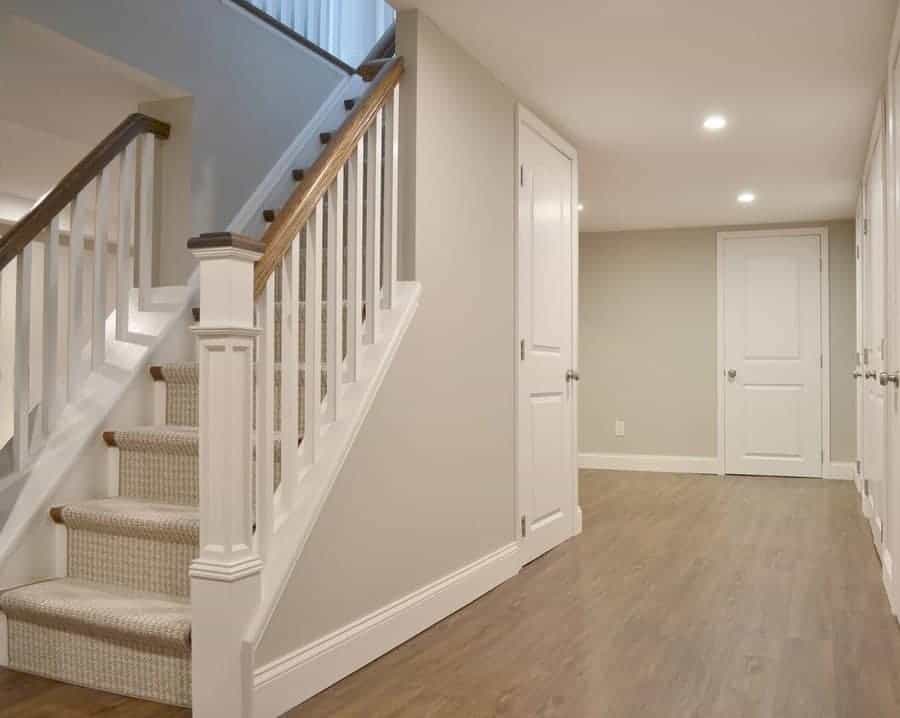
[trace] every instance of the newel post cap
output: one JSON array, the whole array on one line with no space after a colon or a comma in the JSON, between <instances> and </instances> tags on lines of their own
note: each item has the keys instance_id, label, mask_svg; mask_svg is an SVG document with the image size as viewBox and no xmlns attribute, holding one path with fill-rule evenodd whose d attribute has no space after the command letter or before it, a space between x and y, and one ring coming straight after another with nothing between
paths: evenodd
<instances>
[{"instance_id":1,"label":"newel post cap","mask_svg":"<svg viewBox=\"0 0 900 718\"><path fill-rule=\"evenodd\" d=\"M263 254L265 247L264 242L231 232L215 232L201 234L188 240L186 247L196 255L225 252L227 254L230 249L239 253Z\"/></svg>"}]
</instances>

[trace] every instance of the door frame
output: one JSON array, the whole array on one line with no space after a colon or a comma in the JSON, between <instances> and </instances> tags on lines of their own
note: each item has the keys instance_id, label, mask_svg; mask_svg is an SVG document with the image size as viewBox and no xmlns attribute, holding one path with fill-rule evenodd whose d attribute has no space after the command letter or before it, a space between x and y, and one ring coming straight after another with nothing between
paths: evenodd
<instances>
[{"instance_id":1,"label":"door frame","mask_svg":"<svg viewBox=\"0 0 900 718\"><path fill-rule=\"evenodd\" d=\"M517 102L515 117L515 143L513 175L514 195L514 293L513 302L515 333L512 350L512 358L514 365L514 495L513 533L518 546L523 540L520 522L523 512L523 494L519 455L521 437L519 433L520 342L522 334L519 311L520 294L519 277L519 244L520 240L519 213L521 201L521 144L520 129L525 124L558 150L571 161L572 195L571 199L572 235L571 270L572 282L571 313L572 358L573 366L577 371L578 359L578 318L579 216L578 155L574 147L530 110ZM572 430L571 455L572 476L570 494L573 498L570 514L572 521L572 537L582 532L582 514L578 496L578 382L572 382L571 421Z\"/></svg>"},{"instance_id":2,"label":"door frame","mask_svg":"<svg viewBox=\"0 0 900 718\"><path fill-rule=\"evenodd\" d=\"M717 232L717 455L718 472L723 478L726 474L725 436L725 370L724 296L725 292L724 269L724 243L731 239L760 239L776 237L819 236L821 270L820 275L820 349L822 360L820 369L821 411L822 463L819 476L813 478L841 478L840 472L832 468L830 450L831 423L830 418L830 297L829 274L829 232L827 226L779 228L778 229L742 230Z\"/></svg>"}]
</instances>

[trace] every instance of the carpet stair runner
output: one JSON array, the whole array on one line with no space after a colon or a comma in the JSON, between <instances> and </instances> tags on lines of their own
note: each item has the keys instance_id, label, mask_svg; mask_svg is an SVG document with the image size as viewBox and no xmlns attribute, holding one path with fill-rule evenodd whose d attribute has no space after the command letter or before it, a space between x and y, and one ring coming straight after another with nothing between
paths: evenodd
<instances>
[{"instance_id":1,"label":"carpet stair runner","mask_svg":"<svg viewBox=\"0 0 900 718\"><path fill-rule=\"evenodd\" d=\"M194 362L151 367L151 379L165 383L165 425L103 432L104 442L118 450L118 495L54 508L50 517L66 530L67 576L6 591L0 597L0 609L7 616L10 668L96 689L181 706L191 705L191 616L189 566L199 551L199 467L198 446L199 368ZM301 366L299 413L301 439L304 413L304 373ZM276 446L275 481L280 484L280 447ZM280 383L280 366L276 363L276 388ZM326 391L326 376L323 368L322 397Z\"/></svg>"}]
</instances>

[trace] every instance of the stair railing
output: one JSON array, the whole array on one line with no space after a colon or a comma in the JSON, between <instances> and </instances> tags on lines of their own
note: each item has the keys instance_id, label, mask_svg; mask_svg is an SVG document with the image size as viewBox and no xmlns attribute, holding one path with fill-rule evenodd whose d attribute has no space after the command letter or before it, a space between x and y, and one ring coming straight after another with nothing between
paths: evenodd
<instances>
[{"instance_id":1,"label":"stair railing","mask_svg":"<svg viewBox=\"0 0 900 718\"><path fill-rule=\"evenodd\" d=\"M385 0L266 0L230 0L235 4L256 17L286 34L350 74L354 74L352 69L361 62L366 50L376 43L394 22L396 12Z\"/></svg>"},{"instance_id":2,"label":"stair railing","mask_svg":"<svg viewBox=\"0 0 900 718\"><path fill-rule=\"evenodd\" d=\"M281 535L312 502L305 479L319 462L320 442L345 416L342 404L357 388L366 351L381 340L380 319L394 307L397 278L399 81L403 72L402 57L382 61L367 90L271 223L260 241L229 234L200 235L187 243L200 262L200 321L196 327L200 373L200 552L192 566L194 711L199 715L242 715L252 692L248 685L244 635L263 597L262 574Z\"/></svg>"},{"instance_id":3,"label":"stair railing","mask_svg":"<svg viewBox=\"0 0 900 718\"><path fill-rule=\"evenodd\" d=\"M114 338L127 341L133 289L138 288L137 307L143 309L149 301L152 279L154 237L156 140L169 138L170 125L142 114L131 114L108 135L0 239L0 298L4 281L15 281L14 326L0 326L14 347L12 447L12 471L24 471L44 439L53 431L64 408L79 398L82 384L90 371L102 367L106 359L108 315L115 309ZM32 372L40 372L39 391L32 392L38 383ZM133 280L136 260L139 271L137 283ZM42 307L42 316L34 316L34 307ZM115 251L114 263L106 256ZM0 383L11 379L0 375ZM41 346L40 356L32 350Z\"/></svg>"}]
</instances>

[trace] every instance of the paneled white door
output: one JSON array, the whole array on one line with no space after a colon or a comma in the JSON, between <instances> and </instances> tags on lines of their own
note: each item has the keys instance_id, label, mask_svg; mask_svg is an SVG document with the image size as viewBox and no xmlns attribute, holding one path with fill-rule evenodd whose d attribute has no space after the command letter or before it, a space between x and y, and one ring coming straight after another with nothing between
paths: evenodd
<instances>
[{"instance_id":1,"label":"paneled white door","mask_svg":"<svg viewBox=\"0 0 900 718\"><path fill-rule=\"evenodd\" d=\"M519 526L523 563L534 559L573 535L577 497L577 468L575 460L575 404L577 375L574 371L574 322L575 260L577 252L575 153L552 137L530 113L520 113L519 144L518 305L519 346L518 399L518 482Z\"/></svg>"},{"instance_id":2,"label":"paneled white door","mask_svg":"<svg viewBox=\"0 0 900 718\"><path fill-rule=\"evenodd\" d=\"M823 468L822 439L821 235L815 232L803 233L785 232L756 235L740 233L720 235L720 263L722 278L724 393L725 470L726 474L804 477L821 477Z\"/></svg>"},{"instance_id":3,"label":"paneled white door","mask_svg":"<svg viewBox=\"0 0 900 718\"><path fill-rule=\"evenodd\" d=\"M885 297L885 232L883 158L883 144L880 138L875 146L866 183L866 207L867 227L864 233L862 252L863 276L863 457L862 470L873 509L872 522L879 548L886 515L885 458L886 388L879 383L879 376L885 369L885 338L886 334Z\"/></svg>"}]
</instances>

